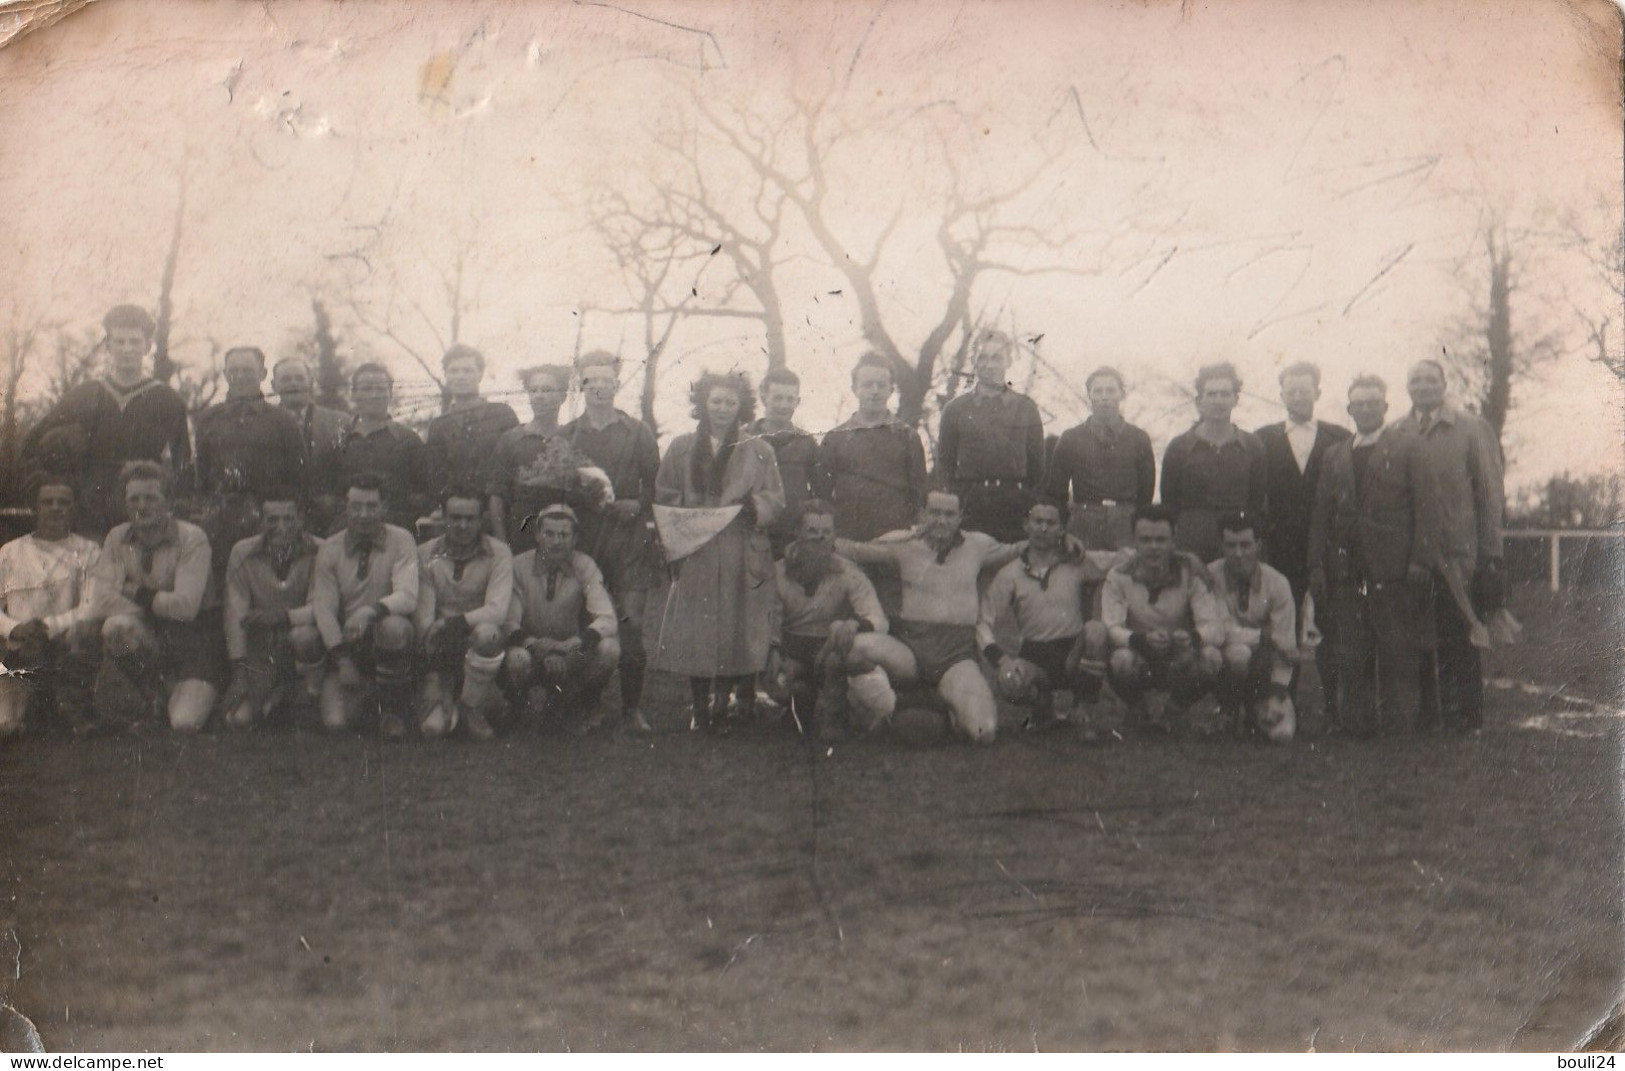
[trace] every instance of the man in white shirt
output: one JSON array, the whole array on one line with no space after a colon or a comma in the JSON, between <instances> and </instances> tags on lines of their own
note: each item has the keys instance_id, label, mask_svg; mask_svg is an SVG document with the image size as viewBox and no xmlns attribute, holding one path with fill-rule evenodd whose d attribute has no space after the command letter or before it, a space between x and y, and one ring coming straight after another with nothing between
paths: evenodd
<instances>
[{"instance_id":1,"label":"man in white shirt","mask_svg":"<svg viewBox=\"0 0 1625 1071\"><path fill-rule=\"evenodd\" d=\"M1220 704L1221 723L1247 735L1258 726L1254 708L1264 698L1287 699L1296 663L1296 604L1291 587L1284 574L1259 560L1260 546L1254 519L1242 514L1233 514L1220 520L1225 557L1207 565L1215 597L1224 618L1223 665L1214 689Z\"/></svg>"},{"instance_id":2,"label":"man in white shirt","mask_svg":"<svg viewBox=\"0 0 1625 1071\"><path fill-rule=\"evenodd\" d=\"M97 629L95 587L100 551L95 543L72 533L76 492L64 479L46 476L37 489L35 531L0 547L0 640L4 640L4 663L9 672L0 677L0 741L22 732L30 701L42 685L55 695L59 717L77 730L88 724L89 695L83 683L89 679Z\"/></svg>"}]
</instances>

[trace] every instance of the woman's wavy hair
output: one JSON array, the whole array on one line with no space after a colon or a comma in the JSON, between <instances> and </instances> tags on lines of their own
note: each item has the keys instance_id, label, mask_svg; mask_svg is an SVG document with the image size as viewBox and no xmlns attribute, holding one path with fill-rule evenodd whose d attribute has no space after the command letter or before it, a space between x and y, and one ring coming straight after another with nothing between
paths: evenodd
<instances>
[{"instance_id":1,"label":"woman's wavy hair","mask_svg":"<svg viewBox=\"0 0 1625 1071\"><path fill-rule=\"evenodd\" d=\"M727 466L737 442L739 429L755 420L755 396L748 379L743 373L725 373L707 372L692 384L690 391L691 414L697 423L695 448L692 452L690 478L695 487L711 497L720 495ZM739 415L722 443L716 444L711 437L706 407L710 393L719 387L736 391L740 401Z\"/></svg>"}]
</instances>

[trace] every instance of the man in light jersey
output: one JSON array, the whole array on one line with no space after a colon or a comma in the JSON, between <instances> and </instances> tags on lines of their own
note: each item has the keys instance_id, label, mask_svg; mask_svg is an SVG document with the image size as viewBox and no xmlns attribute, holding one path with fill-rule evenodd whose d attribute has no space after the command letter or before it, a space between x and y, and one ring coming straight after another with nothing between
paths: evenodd
<instances>
[{"instance_id":1,"label":"man in light jersey","mask_svg":"<svg viewBox=\"0 0 1625 1071\"><path fill-rule=\"evenodd\" d=\"M861 564L890 564L896 568L902 580L901 613L890 634L862 633L854 638L848 669L879 666L894 685L934 686L948 705L953 726L973 743L991 744L997 729L997 704L977 659L976 628L979 612L978 577L983 569L1003 567L1026 549L1026 542L1005 544L984 533L961 531L962 510L959 495L944 491L928 492L922 524L912 531L894 532L870 542L837 541L837 553Z\"/></svg>"}]
</instances>

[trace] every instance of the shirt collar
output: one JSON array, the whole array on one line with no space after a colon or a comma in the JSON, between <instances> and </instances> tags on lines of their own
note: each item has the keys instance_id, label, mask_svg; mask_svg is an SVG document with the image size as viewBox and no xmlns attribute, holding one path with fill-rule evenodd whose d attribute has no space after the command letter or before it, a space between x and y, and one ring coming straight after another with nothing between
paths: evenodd
<instances>
[{"instance_id":1,"label":"shirt collar","mask_svg":"<svg viewBox=\"0 0 1625 1071\"><path fill-rule=\"evenodd\" d=\"M572 565L573 554L554 564L550 562L538 549L534 554L532 565L534 573L539 576L544 576L551 572L557 571L562 573Z\"/></svg>"},{"instance_id":2,"label":"shirt collar","mask_svg":"<svg viewBox=\"0 0 1625 1071\"><path fill-rule=\"evenodd\" d=\"M364 547L359 538L349 526L344 529L344 545L346 554L352 557L358 556L364 548L374 551L381 551L387 548L388 532L386 526L380 525L370 542L370 547Z\"/></svg>"},{"instance_id":3,"label":"shirt collar","mask_svg":"<svg viewBox=\"0 0 1625 1071\"><path fill-rule=\"evenodd\" d=\"M1128 423L1120 417L1115 427L1095 415L1090 415L1084 422L1085 430L1099 438L1114 438L1127 429Z\"/></svg>"},{"instance_id":4,"label":"shirt collar","mask_svg":"<svg viewBox=\"0 0 1625 1071\"><path fill-rule=\"evenodd\" d=\"M1305 421L1296 421L1289 416L1286 421L1286 427L1288 431L1299 429L1305 430L1313 432L1318 432L1318 425L1316 419L1312 417Z\"/></svg>"},{"instance_id":5,"label":"shirt collar","mask_svg":"<svg viewBox=\"0 0 1625 1071\"><path fill-rule=\"evenodd\" d=\"M1356 432L1352 440L1352 448L1359 448L1374 445L1381 439L1383 429L1379 428L1378 430L1367 434Z\"/></svg>"},{"instance_id":6,"label":"shirt collar","mask_svg":"<svg viewBox=\"0 0 1625 1071\"><path fill-rule=\"evenodd\" d=\"M179 529L177 520L172 517L160 528L156 538L148 540L142 538L140 530L132 523L126 532L125 540L128 544L152 549L166 544L173 545L179 545Z\"/></svg>"}]
</instances>

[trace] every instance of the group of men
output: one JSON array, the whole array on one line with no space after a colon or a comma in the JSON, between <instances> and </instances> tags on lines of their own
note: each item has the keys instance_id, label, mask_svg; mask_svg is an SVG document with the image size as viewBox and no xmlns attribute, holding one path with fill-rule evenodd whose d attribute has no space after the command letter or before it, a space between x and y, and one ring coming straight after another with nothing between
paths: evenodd
<instances>
[{"instance_id":1,"label":"group of men","mask_svg":"<svg viewBox=\"0 0 1625 1071\"><path fill-rule=\"evenodd\" d=\"M1316 653L1332 726L1356 734L1441 723L1472 730L1482 719L1482 675L1470 625L1498 604L1502 494L1499 450L1487 424L1445 402L1443 369L1422 360L1408 374L1412 413L1389 425L1383 381L1360 376L1347 398L1356 433L1314 419L1321 378L1313 364L1292 364L1279 374L1287 420L1249 434L1230 421L1243 385L1233 365L1207 365L1196 376L1197 424L1168 444L1159 473L1148 434L1123 419L1124 376L1100 367L1086 381L1091 417L1047 443L1038 407L1006 382L1015 341L988 331L973 346L974 386L944 406L932 469L915 428L894 413L895 368L881 355L864 355L851 373L857 412L820 440L794 424L801 386L792 372L771 370L762 384L763 417L746 430L772 444L789 506L769 530L778 566L769 686L820 732L875 728L893 713L899 689L933 690L963 737L990 742L997 727L997 697L1031 708L1035 726L1063 720L1062 694L1087 708L1107 684L1129 708L1128 730L1164 732L1177 712L1212 690L1227 724L1279 733L1302 660L1306 594L1325 640ZM108 375L74 389L32 431L23 453L38 469L35 531L0 548L0 624L9 666L38 670L0 680L0 735L19 730L32 696L46 690L77 729L132 721L160 706L175 729L254 725L274 710L312 706L333 730L375 722L382 733L490 737L503 711L548 703L581 726L595 724L598 694L619 670L625 725L642 733L646 595L665 581L651 506L660 453L649 426L614 407L619 363L609 353L523 372L532 421L479 394L485 359L464 345L444 355L446 408L421 436L392 417L393 380L385 367L365 363L350 373L350 413L315 405L310 365L293 358L269 370L278 405L262 396L266 359L251 346L224 354L227 397L192 421L172 389L144 373L154 325L143 309L120 305L105 317ZM603 489L587 508L551 492L563 470ZM582 387L584 414L562 426L558 416L573 381Z\"/></svg>"}]
</instances>

